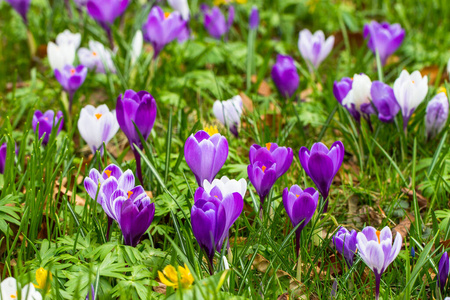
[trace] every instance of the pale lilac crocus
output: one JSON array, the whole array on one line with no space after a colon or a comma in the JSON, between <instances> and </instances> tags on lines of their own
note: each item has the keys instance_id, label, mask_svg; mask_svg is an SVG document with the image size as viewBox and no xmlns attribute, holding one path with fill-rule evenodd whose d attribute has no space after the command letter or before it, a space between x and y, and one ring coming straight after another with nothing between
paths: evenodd
<instances>
[{"instance_id":1,"label":"pale lilac crocus","mask_svg":"<svg viewBox=\"0 0 450 300\"><path fill-rule=\"evenodd\" d=\"M99 150L102 156L104 152L103 142L105 145L112 139L119 129L119 125L116 118L115 110L110 111L108 107L104 104L96 108L91 105L87 105L81 110L78 122L78 128L81 136L89 146L93 154L98 150Z\"/></svg>"},{"instance_id":2,"label":"pale lilac crocus","mask_svg":"<svg viewBox=\"0 0 450 300\"><path fill-rule=\"evenodd\" d=\"M445 126L447 122L449 111L449 102L445 92L439 92L428 104L426 110L425 122L426 128L426 134L428 139L432 138L439 134Z\"/></svg>"},{"instance_id":3,"label":"pale lilac crocus","mask_svg":"<svg viewBox=\"0 0 450 300\"><path fill-rule=\"evenodd\" d=\"M407 128L408 122L413 113L420 104L422 103L426 96L428 91L428 77L426 76L422 77L419 71L415 71L410 74L405 70L403 70L398 78L395 80L393 89L395 97L401 109L403 117L403 126L405 133Z\"/></svg>"},{"instance_id":4,"label":"pale lilac crocus","mask_svg":"<svg viewBox=\"0 0 450 300\"><path fill-rule=\"evenodd\" d=\"M78 51L78 56L81 64L85 66L90 70L94 70L95 72L104 74L107 72L115 73L116 71L114 64L112 60L111 52L107 49L100 42L94 41L89 41L89 48L80 48Z\"/></svg>"},{"instance_id":5,"label":"pale lilac crocus","mask_svg":"<svg viewBox=\"0 0 450 300\"><path fill-rule=\"evenodd\" d=\"M300 31L299 36L298 47L300 52L302 56L305 60L311 72L313 68L317 69L324 59L328 56L332 49L334 44L334 36L329 36L326 40L324 34L322 30L317 31L313 34L307 29L303 29L305 30Z\"/></svg>"},{"instance_id":6,"label":"pale lilac crocus","mask_svg":"<svg viewBox=\"0 0 450 300\"><path fill-rule=\"evenodd\" d=\"M154 6L151 10L145 23L142 28L144 38L147 42L151 43L154 49L154 57L156 58L164 47L177 38L179 42L185 41L189 35L189 30L187 27L187 23L177 11L170 14L166 13L158 6Z\"/></svg>"},{"instance_id":7,"label":"pale lilac crocus","mask_svg":"<svg viewBox=\"0 0 450 300\"><path fill-rule=\"evenodd\" d=\"M238 128L241 122L241 117L243 110L243 103L242 99L240 95L236 95L231 99L224 101L216 100L213 105L213 112L215 116L223 125L228 127L231 133L236 137L238 137Z\"/></svg>"},{"instance_id":8,"label":"pale lilac crocus","mask_svg":"<svg viewBox=\"0 0 450 300\"><path fill-rule=\"evenodd\" d=\"M388 57L396 51L400 46L405 36L405 32L399 24L390 24L386 22L380 23L371 20L370 24L364 24L363 35L366 40L368 37L368 47L376 56L376 52L380 53L379 54L382 65L385 65Z\"/></svg>"},{"instance_id":9,"label":"pale lilac crocus","mask_svg":"<svg viewBox=\"0 0 450 300\"><path fill-rule=\"evenodd\" d=\"M369 268L374 272L375 278L375 296L376 300L379 300L379 293L381 277L383 273L387 268L395 259L398 255L402 246L402 239L401 234L397 233L393 244L392 241L392 233L390 228L386 226L381 231L377 231L374 227L368 226L363 229L362 232L357 233L357 246L359 255Z\"/></svg>"},{"instance_id":10,"label":"pale lilac crocus","mask_svg":"<svg viewBox=\"0 0 450 300\"><path fill-rule=\"evenodd\" d=\"M176 11L179 12L184 20L187 21L190 19L190 12L189 5L187 0L168 0L169 5Z\"/></svg>"}]
</instances>

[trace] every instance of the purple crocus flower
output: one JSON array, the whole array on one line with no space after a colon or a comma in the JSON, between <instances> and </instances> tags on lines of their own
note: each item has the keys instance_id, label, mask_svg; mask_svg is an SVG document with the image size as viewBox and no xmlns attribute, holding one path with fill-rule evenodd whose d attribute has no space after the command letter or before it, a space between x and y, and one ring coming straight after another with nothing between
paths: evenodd
<instances>
[{"instance_id":1,"label":"purple crocus flower","mask_svg":"<svg viewBox=\"0 0 450 300\"><path fill-rule=\"evenodd\" d=\"M445 125L447 121L449 112L449 103L446 94L442 92L436 95L428 104L426 110L425 122L427 138L429 139L432 138L441 132Z\"/></svg>"},{"instance_id":2,"label":"purple crocus flower","mask_svg":"<svg viewBox=\"0 0 450 300\"><path fill-rule=\"evenodd\" d=\"M58 135L61 130L63 126L63 112L59 111L55 114L53 110L49 110L44 113L43 114L40 110L36 110L33 116L32 125L35 133L39 123L39 130L38 135L40 140L44 136L42 143L44 146L48 143L50 135L53 130L57 125L59 121L59 126L58 126L56 135Z\"/></svg>"},{"instance_id":3,"label":"purple crocus flower","mask_svg":"<svg viewBox=\"0 0 450 300\"><path fill-rule=\"evenodd\" d=\"M376 300L379 300L379 292L381 277L383 273L387 268L395 259L401 250L402 244L402 240L401 235L397 233L393 245L392 242L392 234L389 227L385 227L380 231L378 231L374 228L369 226L364 228L361 232L357 234L357 246L359 254L362 259L370 269L374 272L376 285L375 288L375 296Z\"/></svg>"},{"instance_id":4,"label":"purple crocus flower","mask_svg":"<svg viewBox=\"0 0 450 300\"><path fill-rule=\"evenodd\" d=\"M215 251L221 251L224 241L228 236L229 230L241 213L243 208L243 201L242 196L238 193L232 193L234 194L229 194L221 199L217 197L210 197L207 199L197 199L191 209L191 221L193 233L202 250L204 250L208 258L211 275L213 272L213 259Z\"/></svg>"},{"instance_id":5,"label":"purple crocus flower","mask_svg":"<svg viewBox=\"0 0 450 300\"><path fill-rule=\"evenodd\" d=\"M196 133L191 135L186 141L184 148L184 153L186 162L194 174L199 186L203 186L204 179L211 183L224 164L228 156L228 142L226 138L218 133L212 134L211 135L206 131L201 130Z\"/></svg>"},{"instance_id":6,"label":"purple crocus flower","mask_svg":"<svg viewBox=\"0 0 450 300\"><path fill-rule=\"evenodd\" d=\"M7 143L3 143L0 147L0 174L4 174L5 169L6 165L7 151ZM16 144L15 146L15 154L17 157L18 153L18 149Z\"/></svg>"},{"instance_id":7,"label":"purple crocus flower","mask_svg":"<svg viewBox=\"0 0 450 300\"><path fill-rule=\"evenodd\" d=\"M82 65L75 67L71 65L66 65L60 70L55 68L54 73L56 78L63 88L69 95L69 112L71 112L72 107L73 95L77 90L84 82L86 78L87 74L87 68Z\"/></svg>"},{"instance_id":8,"label":"purple crocus flower","mask_svg":"<svg viewBox=\"0 0 450 300\"><path fill-rule=\"evenodd\" d=\"M348 267L350 268L352 267L357 247L356 248L357 241L356 236L357 238L357 231L353 230L349 232L346 228L340 227L338 231L335 234L332 239L336 249L340 254L344 256L346 262Z\"/></svg>"},{"instance_id":9,"label":"purple crocus flower","mask_svg":"<svg viewBox=\"0 0 450 300\"><path fill-rule=\"evenodd\" d=\"M209 34L213 37L220 40L222 36L228 33L234 21L235 12L234 7L230 5L228 13L228 18L226 21L225 17L218 7L216 6L211 9L207 4L201 4L201 10L204 15L204 25Z\"/></svg>"},{"instance_id":10,"label":"purple crocus flower","mask_svg":"<svg viewBox=\"0 0 450 300\"><path fill-rule=\"evenodd\" d=\"M387 123L392 122L399 111L400 107L395 97L393 89L388 85L380 81L374 81L371 86L370 93L372 100L373 105L367 104L364 108L362 105L361 110L367 114L376 113L373 109L373 106L376 108L380 121Z\"/></svg>"},{"instance_id":11,"label":"purple crocus flower","mask_svg":"<svg viewBox=\"0 0 450 300\"><path fill-rule=\"evenodd\" d=\"M258 8L255 6L253 6L249 18L249 26L251 30L256 30L259 25L260 20Z\"/></svg>"},{"instance_id":12,"label":"purple crocus flower","mask_svg":"<svg viewBox=\"0 0 450 300\"><path fill-rule=\"evenodd\" d=\"M333 47L335 38L332 35L325 39L325 36L322 30L317 31L313 34L307 29L303 29L299 34L298 48L302 56L305 60L311 73L313 71L313 67L317 69L324 59L328 56L331 51Z\"/></svg>"},{"instance_id":13,"label":"purple crocus flower","mask_svg":"<svg viewBox=\"0 0 450 300\"><path fill-rule=\"evenodd\" d=\"M387 58L397 50L401 44L405 36L405 32L399 24L390 24L386 22L381 23L381 24L375 21L371 21L369 24L365 24L363 30L363 34L364 38L368 38L368 46L371 51L376 55L377 50L378 51L382 65L386 65Z\"/></svg>"},{"instance_id":14,"label":"purple crocus flower","mask_svg":"<svg viewBox=\"0 0 450 300\"><path fill-rule=\"evenodd\" d=\"M323 143L314 143L310 151L305 147L301 147L298 154L302 166L308 176L312 179L322 196L324 201L325 201L324 212L326 212L328 207L328 200L329 190L334 177L340 168L343 161L345 151L344 146L341 141L336 141L329 150Z\"/></svg>"},{"instance_id":15,"label":"purple crocus flower","mask_svg":"<svg viewBox=\"0 0 450 300\"><path fill-rule=\"evenodd\" d=\"M143 183L140 156L134 146L135 145L142 150L143 146L134 125L138 128L144 139L147 140L153 127L156 118L157 110L156 102L152 95L145 91L136 92L132 90L126 90L124 94L119 95L116 106L116 116L120 127L127 137L136 159L137 175L141 183Z\"/></svg>"},{"instance_id":16,"label":"purple crocus flower","mask_svg":"<svg viewBox=\"0 0 450 300\"><path fill-rule=\"evenodd\" d=\"M271 72L271 76L275 84L279 91L284 97L289 98L293 96L299 85L299 76L296 69L293 58L287 55L278 54L277 57L276 62L272 68Z\"/></svg>"},{"instance_id":17,"label":"purple crocus flower","mask_svg":"<svg viewBox=\"0 0 450 300\"><path fill-rule=\"evenodd\" d=\"M108 26L113 23L116 18L121 15L126 9L129 3L129 0L87 0L87 11L89 15L103 26Z\"/></svg>"},{"instance_id":18,"label":"purple crocus flower","mask_svg":"<svg viewBox=\"0 0 450 300\"><path fill-rule=\"evenodd\" d=\"M31 0L6 0L13 8L16 12L20 14L23 20L26 25L28 24L27 18L27 14L30 6Z\"/></svg>"},{"instance_id":19,"label":"purple crocus flower","mask_svg":"<svg viewBox=\"0 0 450 300\"><path fill-rule=\"evenodd\" d=\"M180 42L182 42L188 38L189 34L189 30L187 26L187 22L182 17L180 13L174 12L170 14L166 13L166 15L159 6L154 6L151 10L145 23L142 28L144 38L147 42L151 43L154 49L154 57L156 58L165 45L176 39Z\"/></svg>"},{"instance_id":20,"label":"purple crocus flower","mask_svg":"<svg viewBox=\"0 0 450 300\"><path fill-rule=\"evenodd\" d=\"M277 179L287 172L292 163L293 159L293 152L292 148L288 147L280 147L275 143L266 143L265 147L255 144L250 147L249 156L250 164L252 165L258 161L264 162L268 161L276 163L276 179Z\"/></svg>"},{"instance_id":21,"label":"purple crocus flower","mask_svg":"<svg viewBox=\"0 0 450 300\"><path fill-rule=\"evenodd\" d=\"M439 275L438 280L438 286L440 287L441 293L441 295L444 291L444 290L450 270L450 264L449 257L447 252L444 252L440 259L439 263L438 274Z\"/></svg>"},{"instance_id":22,"label":"purple crocus flower","mask_svg":"<svg viewBox=\"0 0 450 300\"><path fill-rule=\"evenodd\" d=\"M303 190L297 185L293 185L290 189L286 187L283 191L283 202L286 212L290 219L294 228L299 224L300 224L296 231L296 254L300 253L299 252L300 246L300 241L301 233L303 229L310 221L316 210L318 203L319 197L319 193L313 188L307 188Z\"/></svg>"},{"instance_id":23,"label":"purple crocus flower","mask_svg":"<svg viewBox=\"0 0 450 300\"><path fill-rule=\"evenodd\" d=\"M266 197L269 193L277 178L276 172L277 164L272 161L268 160L269 161L256 161L255 163L248 165L247 170L249 179L252 184L256 190L259 196L261 204L260 211L262 211L264 201Z\"/></svg>"},{"instance_id":24,"label":"purple crocus flower","mask_svg":"<svg viewBox=\"0 0 450 300\"><path fill-rule=\"evenodd\" d=\"M343 77L340 82L336 81L335 81L333 85L333 93L337 101L341 104L342 104L342 102L350 91L352 90L352 85L353 81L351 78L347 77Z\"/></svg>"}]
</instances>

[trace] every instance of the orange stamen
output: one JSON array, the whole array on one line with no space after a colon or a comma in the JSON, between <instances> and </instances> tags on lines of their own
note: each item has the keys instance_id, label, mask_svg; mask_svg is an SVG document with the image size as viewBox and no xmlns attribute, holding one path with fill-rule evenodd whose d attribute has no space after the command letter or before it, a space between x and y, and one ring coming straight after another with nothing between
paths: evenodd
<instances>
[{"instance_id":1,"label":"orange stamen","mask_svg":"<svg viewBox=\"0 0 450 300\"><path fill-rule=\"evenodd\" d=\"M415 82L413 79L412 81L413 85Z\"/></svg>"},{"instance_id":2,"label":"orange stamen","mask_svg":"<svg viewBox=\"0 0 450 300\"><path fill-rule=\"evenodd\" d=\"M70 72L72 75L75 74L76 70L72 68L70 71Z\"/></svg>"},{"instance_id":3,"label":"orange stamen","mask_svg":"<svg viewBox=\"0 0 450 300\"><path fill-rule=\"evenodd\" d=\"M262 166L262 171L265 172L266 168L266 166Z\"/></svg>"},{"instance_id":4,"label":"orange stamen","mask_svg":"<svg viewBox=\"0 0 450 300\"><path fill-rule=\"evenodd\" d=\"M266 143L266 147L270 152L271 144L271 143Z\"/></svg>"},{"instance_id":5,"label":"orange stamen","mask_svg":"<svg viewBox=\"0 0 450 300\"><path fill-rule=\"evenodd\" d=\"M133 193L132 191L128 191L128 200L130 198Z\"/></svg>"},{"instance_id":6,"label":"orange stamen","mask_svg":"<svg viewBox=\"0 0 450 300\"><path fill-rule=\"evenodd\" d=\"M169 12L165 12L164 15L164 19L165 19L169 18L170 14Z\"/></svg>"},{"instance_id":7,"label":"orange stamen","mask_svg":"<svg viewBox=\"0 0 450 300\"><path fill-rule=\"evenodd\" d=\"M296 195L297 199L299 196L297 193Z\"/></svg>"},{"instance_id":8,"label":"orange stamen","mask_svg":"<svg viewBox=\"0 0 450 300\"><path fill-rule=\"evenodd\" d=\"M380 231L376 231L376 233L378 240L379 245L380 243Z\"/></svg>"},{"instance_id":9,"label":"orange stamen","mask_svg":"<svg viewBox=\"0 0 450 300\"><path fill-rule=\"evenodd\" d=\"M110 177L112 172L109 170L106 170L104 171L106 175L107 173L108 179Z\"/></svg>"},{"instance_id":10,"label":"orange stamen","mask_svg":"<svg viewBox=\"0 0 450 300\"><path fill-rule=\"evenodd\" d=\"M102 116L102 114L98 113L96 115L95 113L95 117L97 118L98 121Z\"/></svg>"},{"instance_id":11,"label":"orange stamen","mask_svg":"<svg viewBox=\"0 0 450 300\"><path fill-rule=\"evenodd\" d=\"M97 56L97 54L94 50L92 53L93 56Z\"/></svg>"}]
</instances>

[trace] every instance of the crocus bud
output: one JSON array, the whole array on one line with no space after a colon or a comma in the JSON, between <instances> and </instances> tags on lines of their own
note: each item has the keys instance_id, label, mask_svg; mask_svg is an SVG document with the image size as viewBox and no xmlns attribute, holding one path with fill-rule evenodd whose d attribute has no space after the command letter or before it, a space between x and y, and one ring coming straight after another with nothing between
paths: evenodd
<instances>
[{"instance_id":1,"label":"crocus bud","mask_svg":"<svg viewBox=\"0 0 450 300\"><path fill-rule=\"evenodd\" d=\"M371 51L376 55L377 50L382 64L385 65L388 57L392 54L398 49L402 42L405 36L405 31L401 28L400 24L390 24L386 22L381 23L381 24L375 21L371 21L370 23L364 25L363 34L364 38L368 38L368 46Z\"/></svg>"},{"instance_id":2,"label":"crocus bud","mask_svg":"<svg viewBox=\"0 0 450 300\"><path fill-rule=\"evenodd\" d=\"M432 138L439 134L445 126L448 118L449 110L449 103L446 94L442 92L436 95L428 104L426 110L425 122L426 128L426 132L428 139Z\"/></svg>"},{"instance_id":3,"label":"crocus bud","mask_svg":"<svg viewBox=\"0 0 450 300\"><path fill-rule=\"evenodd\" d=\"M249 21L249 26L251 30L256 30L259 25L260 20L259 16L259 12L257 7L255 6L253 6L250 14Z\"/></svg>"},{"instance_id":4,"label":"crocus bud","mask_svg":"<svg viewBox=\"0 0 450 300\"><path fill-rule=\"evenodd\" d=\"M224 125L228 127L231 132L234 136L238 137L238 128L240 123L240 119L243 111L243 104L241 96L238 95L233 97L233 98L229 100L223 101L215 100L213 107L213 112L216 118Z\"/></svg>"},{"instance_id":5,"label":"crocus bud","mask_svg":"<svg viewBox=\"0 0 450 300\"><path fill-rule=\"evenodd\" d=\"M185 21L188 21L190 17L190 11L189 7L188 2L187 0L168 0L169 5L176 11L180 13L182 17Z\"/></svg>"},{"instance_id":6,"label":"crocus bud","mask_svg":"<svg viewBox=\"0 0 450 300\"><path fill-rule=\"evenodd\" d=\"M109 25L113 23L115 19L123 13L126 9L129 3L129 0L87 0L87 11L89 15L103 26Z\"/></svg>"},{"instance_id":7,"label":"crocus bud","mask_svg":"<svg viewBox=\"0 0 450 300\"><path fill-rule=\"evenodd\" d=\"M354 256L356 252L356 247L357 239L356 241L357 233L354 229L350 233L345 227L340 227L339 229L333 237L333 243L336 249L340 254L344 256L346 263L350 269L353 264Z\"/></svg>"},{"instance_id":8,"label":"crocus bud","mask_svg":"<svg viewBox=\"0 0 450 300\"><path fill-rule=\"evenodd\" d=\"M447 252L444 252L440 259L439 263L438 274L439 275L438 280L438 286L440 287L441 293L443 292L446 284L450 269L450 264L449 257Z\"/></svg>"},{"instance_id":9,"label":"crocus bud","mask_svg":"<svg viewBox=\"0 0 450 300\"><path fill-rule=\"evenodd\" d=\"M78 51L78 56L81 64L85 66L90 70L94 70L98 73L103 73L105 74L107 70L112 73L116 72L111 56L111 53L106 49L105 49L104 45L99 42L93 41L89 41L89 48L80 48Z\"/></svg>"},{"instance_id":10,"label":"crocus bud","mask_svg":"<svg viewBox=\"0 0 450 300\"><path fill-rule=\"evenodd\" d=\"M189 30L187 27L187 23L178 12L174 12L169 15L164 13L162 9L158 6L154 6L151 10L145 23L142 28L143 34L146 41L151 43L154 49L154 56L156 58L165 45L176 39L180 42L185 41L189 34ZM186 36L186 30L188 34Z\"/></svg>"},{"instance_id":11,"label":"crocus bud","mask_svg":"<svg viewBox=\"0 0 450 300\"><path fill-rule=\"evenodd\" d=\"M137 30L133 38L131 45L131 64L134 65L134 64L140 56L142 51L143 45L143 34L141 30Z\"/></svg>"},{"instance_id":12,"label":"crocus bud","mask_svg":"<svg viewBox=\"0 0 450 300\"><path fill-rule=\"evenodd\" d=\"M324 212L327 212L328 202L327 197L328 197L331 184L334 178L341 166L343 161L345 151L344 146L341 141L336 141L329 150L323 143L314 143L310 151L305 147L301 147L298 155L302 166L306 173L312 180L321 194L324 200L326 200L324 208Z\"/></svg>"},{"instance_id":13,"label":"crocus bud","mask_svg":"<svg viewBox=\"0 0 450 300\"><path fill-rule=\"evenodd\" d=\"M303 190L297 185L293 185L290 189L286 187L283 192L283 204L285 208L286 212L289 217L294 228L299 224L300 224L296 231L296 254L298 254L300 247L300 239L301 233L304 227L308 224L315 212L318 204L319 197L319 193L313 188L307 188Z\"/></svg>"},{"instance_id":14,"label":"crocus bud","mask_svg":"<svg viewBox=\"0 0 450 300\"><path fill-rule=\"evenodd\" d=\"M392 233L390 228L386 226L381 231L377 231L374 227L367 226L362 231L357 234L357 246L359 255L369 268L374 272L375 278L375 299L379 300L379 290L381 277L383 273L387 268L395 259L398 255L402 246L402 237L398 232L392 245Z\"/></svg>"},{"instance_id":15,"label":"crocus bud","mask_svg":"<svg viewBox=\"0 0 450 300\"><path fill-rule=\"evenodd\" d=\"M332 49L334 44L334 36L329 36L325 41L325 36L322 30L317 31L313 34L307 29L303 29L305 30L300 31L299 36L298 47L300 52L302 56L305 60L311 72L313 68L318 68L322 61L328 56Z\"/></svg>"},{"instance_id":16,"label":"crocus bud","mask_svg":"<svg viewBox=\"0 0 450 300\"><path fill-rule=\"evenodd\" d=\"M213 259L215 251L221 251L224 241L228 235L231 227L241 213L243 208L243 199L239 193L234 193L228 195L221 200L215 197L211 197L207 199L200 199L195 202L191 210L191 221L193 233L202 250L204 250L212 267L213 263ZM213 273L212 268L209 272Z\"/></svg>"},{"instance_id":17,"label":"crocus bud","mask_svg":"<svg viewBox=\"0 0 450 300\"><path fill-rule=\"evenodd\" d=\"M337 101L341 104L342 104L342 102L350 91L352 89L353 79L352 79L348 77L345 77L340 80L342 81L335 81L333 85L333 93Z\"/></svg>"},{"instance_id":18,"label":"crocus bud","mask_svg":"<svg viewBox=\"0 0 450 300\"><path fill-rule=\"evenodd\" d=\"M80 113L80 117L78 121L78 128L81 136L90 147L93 154L99 149L103 156L103 143L107 144L112 139L119 129L119 125L116 118L116 114L114 110L110 112L107 106L104 103L96 108L92 105L88 105L83 108Z\"/></svg>"},{"instance_id":19,"label":"crocus bud","mask_svg":"<svg viewBox=\"0 0 450 300\"><path fill-rule=\"evenodd\" d=\"M18 13L19 13L23 20L26 25L28 24L27 18L27 14L29 9L31 0L6 0L13 8Z\"/></svg>"},{"instance_id":20,"label":"crocus bud","mask_svg":"<svg viewBox=\"0 0 450 300\"><path fill-rule=\"evenodd\" d=\"M427 94L428 90L428 80L427 76L422 77L419 71L415 71L410 75L407 70L403 70L398 78L395 80L393 89L395 97L402 111L403 119L403 125L405 132L406 130L409 119L415 110L425 98Z\"/></svg>"},{"instance_id":21,"label":"crocus bud","mask_svg":"<svg viewBox=\"0 0 450 300\"><path fill-rule=\"evenodd\" d=\"M378 113L378 117L380 121L388 123L388 122L392 122L399 111L400 107L395 97L393 89L388 85L382 82L378 81L374 81L371 86L370 93L372 100L372 102L376 109Z\"/></svg>"},{"instance_id":22,"label":"crocus bud","mask_svg":"<svg viewBox=\"0 0 450 300\"><path fill-rule=\"evenodd\" d=\"M204 179L211 183L224 164L228 156L228 142L225 137L216 132L209 132L201 130L196 133L191 135L186 141L184 148L185 160L188 165L194 174L199 186L203 186Z\"/></svg>"},{"instance_id":23,"label":"crocus bud","mask_svg":"<svg viewBox=\"0 0 450 300\"><path fill-rule=\"evenodd\" d=\"M134 149L134 143L142 150L143 146L140 140L138 132L137 132L133 123L134 122L145 140L147 140L151 132L156 118L157 110L156 102L152 95L145 91L136 92L132 90L127 90L124 94L119 95L116 106L116 116L120 127L127 137L130 143L130 146Z\"/></svg>"},{"instance_id":24,"label":"crocus bud","mask_svg":"<svg viewBox=\"0 0 450 300\"><path fill-rule=\"evenodd\" d=\"M235 12L234 7L230 5L228 13L228 18L226 21L224 14L220 11L219 7L216 6L211 9L206 4L201 7L201 10L204 15L204 27L213 38L220 39L224 35L228 33L234 21Z\"/></svg>"},{"instance_id":25,"label":"crocus bud","mask_svg":"<svg viewBox=\"0 0 450 300\"><path fill-rule=\"evenodd\" d=\"M279 91L284 97L289 98L293 96L299 85L299 76L292 57L278 54L276 62L272 68L271 75L273 80Z\"/></svg>"},{"instance_id":26,"label":"crocus bud","mask_svg":"<svg viewBox=\"0 0 450 300\"><path fill-rule=\"evenodd\" d=\"M37 126L39 123L39 130L38 135L40 140L45 134L42 143L44 146L48 143L50 135L53 129L59 124L56 135L58 135L61 130L63 126L63 113L60 111L57 112L56 117L53 110L49 110L44 113L43 114L40 110L36 110L33 116L32 124L34 132L36 132Z\"/></svg>"}]
</instances>

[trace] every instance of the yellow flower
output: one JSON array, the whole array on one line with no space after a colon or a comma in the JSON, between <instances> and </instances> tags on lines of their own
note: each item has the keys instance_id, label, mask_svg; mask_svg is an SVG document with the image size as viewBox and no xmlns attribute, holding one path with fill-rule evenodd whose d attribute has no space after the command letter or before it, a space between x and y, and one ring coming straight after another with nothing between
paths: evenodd
<instances>
[{"instance_id":1,"label":"yellow flower","mask_svg":"<svg viewBox=\"0 0 450 300\"><path fill-rule=\"evenodd\" d=\"M178 273L173 265L168 265L164 268L163 272L158 271L158 275L161 282L167 286L172 287L176 290L180 286L185 289L190 287L194 283L194 278L185 263L184 268L178 265Z\"/></svg>"},{"instance_id":2,"label":"yellow flower","mask_svg":"<svg viewBox=\"0 0 450 300\"><path fill-rule=\"evenodd\" d=\"M440 87L439 89L438 87L437 94L444 92L447 97L447 91L444 87Z\"/></svg>"},{"instance_id":3,"label":"yellow flower","mask_svg":"<svg viewBox=\"0 0 450 300\"><path fill-rule=\"evenodd\" d=\"M41 267L36 272L36 280L38 284L34 284L35 287L44 290L48 290L50 286L50 281L52 280L52 276L51 272L48 271Z\"/></svg>"},{"instance_id":4,"label":"yellow flower","mask_svg":"<svg viewBox=\"0 0 450 300\"><path fill-rule=\"evenodd\" d=\"M214 0L214 2L213 2L215 6L218 6L223 4L227 4L233 2L240 4L244 4L247 3L247 0Z\"/></svg>"},{"instance_id":5,"label":"yellow flower","mask_svg":"<svg viewBox=\"0 0 450 300\"><path fill-rule=\"evenodd\" d=\"M208 133L211 136L217 133L219 133L217 127L218 126L212 126L208 127L208 126L204 128L204 131Z\"/></svg>"}]
</instances>

